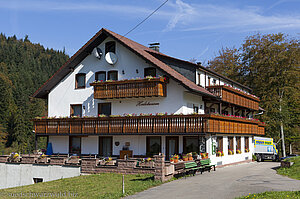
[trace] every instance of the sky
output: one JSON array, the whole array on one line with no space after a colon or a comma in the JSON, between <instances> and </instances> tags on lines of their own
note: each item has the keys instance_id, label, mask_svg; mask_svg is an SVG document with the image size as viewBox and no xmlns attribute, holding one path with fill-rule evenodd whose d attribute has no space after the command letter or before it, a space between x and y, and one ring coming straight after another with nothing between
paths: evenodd
<instances>
[{"instance_id":1,"label":"sky","mask_svg":"<svg viewBox=\"0 0 300 199\"><path fill-rule=\"evenodd\" d=\"M240 47L246 37L259 33L265 34L282 32L293 38L300 39L300 0L169 0L168 2L137 28L126 36L131 39L146 46L151 42L160 42L160 51L165 54L186 60L194 59L204 64L218 55L218 51L223 47ZM153 11L162 4L165 0L91 0L0 0L0 31L7 36L15 35L19 38L24 38L27 34L31 42L40 44L46 47L61 50L65 49L66 53L71 56L81 47L97 32L103 27L122 35L126 33L149 15Z\"/></svg>"}]
</instances>

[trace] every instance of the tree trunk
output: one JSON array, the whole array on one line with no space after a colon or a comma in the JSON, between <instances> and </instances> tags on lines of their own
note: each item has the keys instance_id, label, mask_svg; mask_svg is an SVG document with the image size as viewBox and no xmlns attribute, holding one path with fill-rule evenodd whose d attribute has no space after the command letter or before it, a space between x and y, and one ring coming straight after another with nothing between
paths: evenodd
<instances>
[{"instance_id":1,"label":"tree trunk","mask_svg":"<svg viewBox=\"0 0 300 199\"><path fill-rule=\"evenodd\" d=\"M290 148L289 153L292 154L292 144L290 142Z\"/></svg>"},{"instance_id":2,"label":"tree trunk","mask_svg":"<svg viewBox=\"0 0 300 199\"><path fill-rule=\"evenodd\" d=\"M283 127L283 123L281 120L280 128L281 132L282 144L282 152L284 158L286 156L285 145L284 134Z\"/></svg>"}]
</instances>

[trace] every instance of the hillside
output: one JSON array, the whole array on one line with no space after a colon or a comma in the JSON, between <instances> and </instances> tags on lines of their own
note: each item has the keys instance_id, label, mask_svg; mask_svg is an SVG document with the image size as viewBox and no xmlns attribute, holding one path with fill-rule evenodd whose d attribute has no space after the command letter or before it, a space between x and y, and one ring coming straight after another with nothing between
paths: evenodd
<instances>
[{"instance_id":1,"label":"hillside","mask_svg":"<svg viewBox=\"0 0 300 199\"><path fill-rule=\"evenodd\" d=\"M31 98L30 96L69 58L64 52L46 48L39 44L34 44L30 42L27 35L24 39L17 39L16 36L8 37L0 33L0 150L4 150L4 145L7 147L13 146L17 150L33 150L33 144L32 123L30 120L35 117L46 114L46 101Z\"/></svg>"}]
</instances>

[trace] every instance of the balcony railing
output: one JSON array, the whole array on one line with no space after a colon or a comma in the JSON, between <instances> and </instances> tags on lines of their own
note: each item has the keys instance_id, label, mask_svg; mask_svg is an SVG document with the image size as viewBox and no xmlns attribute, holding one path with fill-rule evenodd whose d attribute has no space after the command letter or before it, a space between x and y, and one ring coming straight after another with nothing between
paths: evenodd
<instances>
[{"instance_id":1,"label":"balcony railing","mask_svg":"<svg viewBox=\"0 0 300 199\"><path fill-rule=\"evenodd\" d=\"M94 98L97 99L104 99L127 98L150 97L166 97L166 82L164 78L160 77L161 78L144 79L124 80L107 82L100 82L92 83L89 85L94 86Z\"/></svg>"},{"instance_id":2,"label":"balcony railing","mask_svg":"<svg viewBox=\"0 0 300 199\"><path fill-rule=\"evenodd\" d=\"M256 97L252 95L247 94L241 91L235 89L231 87L223 85L216 85L214 86L208 86L207 89L214 94L222 99L222 101L226 102L240 106L248 108L254 110L259 110L259 98Z\"/></svg>"},{"instance_id":3,"label":"balcony railing","mask_svg":"<svg viewBox=\"0 0 300 199\"><path fill-rule=\"evenodd\" d=\"M215 133L255 134L262 135L265 133L259 128L259 122L255 121L238 118L232 118L223 116L211 115L164 115L162 116L144 116L116 117L66 118L42 119L34 119L34 130L37 135L75 135L94 134L98 135L105 134L178 134L192 134Z\"/></svg>"}]
</instances>

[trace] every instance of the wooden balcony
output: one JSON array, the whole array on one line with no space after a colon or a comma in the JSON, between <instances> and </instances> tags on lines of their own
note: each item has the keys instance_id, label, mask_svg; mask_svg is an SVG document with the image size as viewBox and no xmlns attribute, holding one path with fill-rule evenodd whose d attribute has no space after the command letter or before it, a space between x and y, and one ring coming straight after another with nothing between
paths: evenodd
<instances>
[{"instance_id":1,"label":"wooden balcony","mask_svg":"<svg viewBox=\"0 0 300 199\"><path fill-rule=\"evenodd\" d=\"M259 110L259 98L247 94L241 91L235 89L231 87L223 85L217 85L213 86L208 86L207 88L208 90L222 99L222 101L240 106L250 109L255 110Z\"/></svg>"},{"instance_id":2,"label":"wooden balcony","mask_svg":"<svg viewBox=\"0 0 300 199\"><path fill-rule=\"evenodd\" d=\"M108 82L102 82L92 83L89 85L94 86L94 98L97 99L107 99L128 98L151 97L166 97L167 94L166 89L166 82L164 78L160 77L161 78L145 79L124 80Z\"/></svg>"},{"instance_id":3,"label":"wooden balcony","mask_svg":"<svg viewBox=\"0 0 300 199\"><path fill-rule=\"evenodd\" d=\"M86 135L90 134L95 135L116 135L151 134L162 134L166 135L171 134L181 134L188 135L210 133L246 134L259 135L263 135L264 133L259 127L259 122L250 120L213 115L166 115L162 116L146 116L114 117L76 118L66 118L44 119L34 119L34 128L36 135Z\"/></svg>"}]
</instances>

